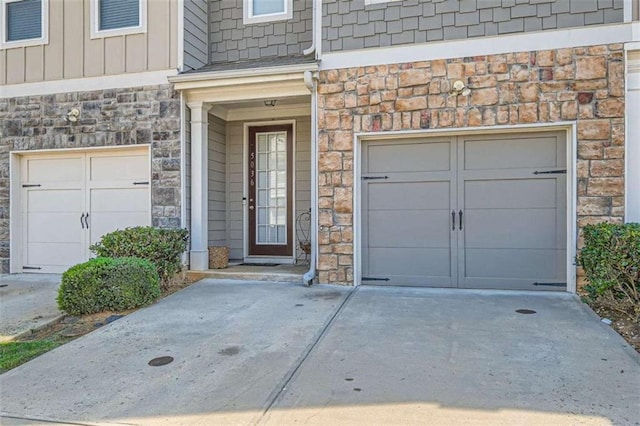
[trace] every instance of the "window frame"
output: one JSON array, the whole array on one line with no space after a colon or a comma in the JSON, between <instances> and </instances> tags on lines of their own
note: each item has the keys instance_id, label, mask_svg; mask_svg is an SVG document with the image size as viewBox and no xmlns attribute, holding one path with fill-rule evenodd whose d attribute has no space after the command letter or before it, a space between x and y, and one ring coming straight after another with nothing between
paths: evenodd
<instances>
[{"instance_id":1,"label":"window frame","mask_svg":"<svg viewBox=\"0 0 640 426\"><path fill-rule=\"evenodd\" d=\"M284 12L253 16L253 0L243 0L243 25L274 22L278 21L289 20L293 18L293 0L281 0L284 4L285 9Z\"/></svg>"},{"instance_id":2,"label":"window frame","mask_svg":"<svg viewBox=\"0 0 640 426\"><path fill-rule=\"evenodd\" d=\"M99 0L90 0L91 39L94 39L125 35L138 34L147 32L147 6L148 0L138 0L139 4L139 24L135 26L104 30L100 30L99 19Z\"/></svg>"},{"instance_id":3,"label":"window frame","mask_svg":"<svg viewBox=\"0 0 640 426\"><path fill-rule=\"evenodd\" d=\"M2 34L0 34L0 49L9 49L13 48L34 46L47 45L49 41L49 0L41 0L41 36L37 38L11 41L7 40L8 18L6 11L8 4L18 2L23 0L0 0L0 27L2 27Z\"/></svg>"}]
</instances>

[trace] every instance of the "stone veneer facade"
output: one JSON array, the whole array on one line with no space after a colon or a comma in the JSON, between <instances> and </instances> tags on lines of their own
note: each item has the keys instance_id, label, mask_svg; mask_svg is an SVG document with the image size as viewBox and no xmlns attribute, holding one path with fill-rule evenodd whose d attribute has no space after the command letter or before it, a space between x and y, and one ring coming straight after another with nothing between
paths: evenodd
<instances>
[{"instance_id":1,"label":"stone veneer facade","mask_svg":"<svg viewBox=\"0 0 640 426\"><path fill-rule=\"evenodd\" d=\"M622 43L584 47L383 65L322 71L319 77L318 141L319 145L319 282L353 284L353 209L354 133L454 128L577 121L577 204L578 226L601 221L622 222L624 214L624 55ZM465 81L472 90L469 97L448 95L452 82L459 79Z\"/></svg>"},{"instance_id":2,"label":"stone veneer facade","mask_svg":"<svg viewBox=\"0 0 640 426\"><path fill-rule=\"evenodd\" d=\"M0 99L0 126L2 133L0 148L0 272L9 272L9 173L10 151L17 151L47 149L84 148L151 144L152 167L151 171L152 225L162 227L177 227L181 226L180 161L180 105L179 96L170 85L140 87ZM79 122L71 123L64 120L66 113L74 107L81 111Z\"/></svg>"}]
</instances>

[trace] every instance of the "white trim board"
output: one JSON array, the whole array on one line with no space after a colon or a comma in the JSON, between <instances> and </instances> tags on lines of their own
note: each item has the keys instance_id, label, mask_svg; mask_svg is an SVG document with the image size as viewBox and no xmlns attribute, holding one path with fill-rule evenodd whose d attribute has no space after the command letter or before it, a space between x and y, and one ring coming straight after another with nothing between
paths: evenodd
<instances>
[{"instance_id":1,"label":"white trim board","mask_svg":"<svg viewBox=\"0 0 640 426\"><path fill-rule=\"evenodd\" d=\"M543 131L566 131L567 169L567 209L566 213L567 227L567 266L567 292L576 293L576 268L574 264L577 245L577 179L575 171L577 156L576 122L559 122L557 123L540 123L529 125L515 125L484 127L398 131L359 133L354 134L354 153L353 167L354 171L353 222L353 252L354 260L353 266L354 286L362 285L362 270L361 189L361 181L362 141L373 140L412 138L416 136L435 137L445 135L459 136L473 134L500 134Z\"/></svg>"},{"instance_id":2,"label":"white trim board","mask_svg":"<svg viewBox=\"0 0 640 426\"><path fill-rule=\"evenodd\" d=\"M371 48L323 54L320 69L325 70L376 65L394 63L406 63L442 59L446 59L529 51L533 51L628 42L633 40L633 24L614 24L580 28L540 31L490 37L482 37L449 41L423 43L381 48Z\"/></svg>"},{"instance_id":3,"label":"white trim board","mask_svg":"<svg viewBox=\"0 0 640 426\"><path fill-rule=\"evenodd\" d=\"M169 84L168 77L177 75L177 70L172 69L166 70L111 75L95 77L47 81L12 85L0 86L0 98L6 98L32 96L71 92L78 92L110 89L115 88L125 88Z\"/></svg>"}]
</instances>

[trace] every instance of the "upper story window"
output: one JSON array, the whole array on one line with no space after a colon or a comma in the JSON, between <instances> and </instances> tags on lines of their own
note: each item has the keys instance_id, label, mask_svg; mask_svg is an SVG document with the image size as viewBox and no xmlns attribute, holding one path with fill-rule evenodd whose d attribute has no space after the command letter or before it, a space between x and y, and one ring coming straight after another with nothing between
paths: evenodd
<instances>
[{"instance_id":1,"label":"upper story window","mask_svg":"<svg viewBox=\"0 0 640 426\"><path fill-rule=\"evenodd\" d=\"M243 0L243 24L254 24L291 19L293 15L292 11L293 7L293 0Z\"/></svg>"},{"instance_id":2,"label":"upper story window","mask_svg":"<svg viewBox=\"0 0 640 426\"><path fill-rule=\"evenodd\" d=\"M4 48L21 47L36 45L40 45L48 43L48 0L0 0L0 22L2 30L2 34L0 38L0 47Z\"/></svg>"},{"instance_id":3,"label":"upper story window","mask_svg":"<svg viewBox=\"0 0 640 426\"><path fill-rule=\"evenodd\" d=\"M91 38L96 38L141 33L146 32L146 12L147 0L91 0Z\"/></svg>"}]
</instances>

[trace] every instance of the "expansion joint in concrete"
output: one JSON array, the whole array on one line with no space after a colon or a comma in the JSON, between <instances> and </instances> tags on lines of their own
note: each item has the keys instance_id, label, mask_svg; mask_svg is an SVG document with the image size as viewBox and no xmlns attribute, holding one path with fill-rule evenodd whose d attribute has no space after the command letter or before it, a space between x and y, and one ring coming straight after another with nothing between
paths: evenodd
<instances>
[{"instance_id":1,"label":"expansion joint in concrete","mask_svg":"<svg viewBox=\"0 0 640 426\"><path fill-rule=\"evenodd\" d=\"M293 366L286 375L283 384L276 389L278 389L276 393L270 400L257 423L260 423L287 388L290 383L315 348L326 334L345 307L353 295L358 291L359 287L352 287L351 291L347 295L335 312L328 320L315 337L312 342L304 352L300 358Z\"/></svg>"}]
</instances>

